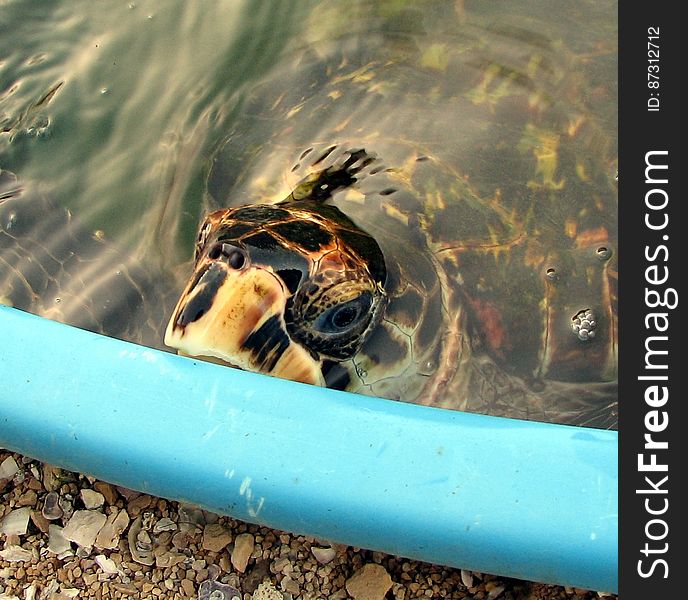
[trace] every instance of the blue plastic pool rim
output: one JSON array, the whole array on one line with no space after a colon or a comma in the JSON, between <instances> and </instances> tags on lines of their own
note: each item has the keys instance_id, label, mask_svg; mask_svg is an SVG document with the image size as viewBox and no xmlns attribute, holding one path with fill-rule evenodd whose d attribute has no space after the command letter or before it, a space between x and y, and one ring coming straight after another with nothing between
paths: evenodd
<instances>
[{"instance_id":1,"label":"blue plastic pool rim","mask_svg":"<svg viewBox=\"0 0 688 600\"><path fill-rule=\"evenodd\" d=\"M531 422L457 412L349 394L220 367L98 335L0 306L0 382L0 446L59 466L149 494L195 504L214 512L291 532L439 564L512 577L610 592L617 592L618 546L617 432Z\"/></svg>"}]
</instances>

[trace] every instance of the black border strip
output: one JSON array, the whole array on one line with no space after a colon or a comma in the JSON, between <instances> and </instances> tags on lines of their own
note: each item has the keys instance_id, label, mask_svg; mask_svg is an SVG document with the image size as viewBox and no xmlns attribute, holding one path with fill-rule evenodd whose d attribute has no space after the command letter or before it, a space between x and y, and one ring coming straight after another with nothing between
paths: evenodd
<instances>
[{"instance_id":1,"label":"black border strip","mask_svg":"<svg viewBox=\"0 0 688 600\"><path fill-rule=\"evenodd\" d=\"M686 350L686 328L679 321L681 302L688 302L683 283L687 267L681 208L686 201L683 180L688 169L683 148L686 135L685 98L679 88L686 77L685 57L688 32L685 21L678 16L679 3L661 2L641 3L622 0L619 7L620 60L619 85L619 225L620 229L619 280L620 415L619 427L620 465L619 597L623 599L687 598L685 566L685 513L688 509L685 490L680 489L686 474L688 422L684 416L687 399L683 391ZM654 303L673 305L678 298L679 304L674 309Z\"/></svg>"}]
</instances>

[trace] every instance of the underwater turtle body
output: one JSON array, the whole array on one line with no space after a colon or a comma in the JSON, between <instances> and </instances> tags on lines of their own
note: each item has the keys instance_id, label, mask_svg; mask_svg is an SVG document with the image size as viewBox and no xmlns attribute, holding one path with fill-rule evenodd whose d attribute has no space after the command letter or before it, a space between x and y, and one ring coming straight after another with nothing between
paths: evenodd
<instances>
[{"instance_id":1,"label":"underwater turtle body","mask_svg":"<svg viewBox=\"0 0 688 600\"><path fill-rule=\"evenodd\" d=\"M0 300L103 333L160 347L166 321L165 344L175 351L247 370L385 398L496 415L605 427L616 427L617 383L617 222L615 92L606 73L614 72L615 43L602 32L586 47L567 52L562 41L534 34L530 17L485 24L455 13L456 3L448 3L425 24L423 12L406 17L381 2L340 34L337 5L324 3L274 67L248 89L208 167L205 203L190 218L200 224L192 265L186 265L186 286L144 269L81 229L63 211L56 227L34 203L27 214L14 187L0 199ZM175 288L176 309L165 308L168 288ZM49 244L41 234L43 223L51 232ZM411 30L427 26L432 35Z\"/></svg>"},{"instance_id":2,"label":"underwater turtle body","mask_svg":"<svg viewBox=\"0 0 688 600\"><path fill-rule=\"evenodd\" d=\"M241 368L351 391L444 407L517 417L601 426L615 426L617 352L615 143L578 98L580 62L568 55L564 65L552 62L541 40L503 56L499 44L505 35L518 37L519 30L480 30L476 47L451 47L429 41L425 47L401 48L395 59L380 60L373 40L338 59L298 54L288 68L257 86L244 114L215 156L208 177L208 203L213 210L201 226L193 274L168 325L166 343L186 354L207 357ZM612 93L599 85L600 95Z\"/></svg>"}]
</instances>

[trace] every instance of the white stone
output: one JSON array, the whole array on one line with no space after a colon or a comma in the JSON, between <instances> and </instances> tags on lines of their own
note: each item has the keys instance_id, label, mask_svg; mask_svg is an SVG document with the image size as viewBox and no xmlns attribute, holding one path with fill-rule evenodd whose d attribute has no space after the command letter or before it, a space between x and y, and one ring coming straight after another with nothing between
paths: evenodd
<instances>
[{"instance_id":1,"label":"white stone","mask_svg":"<svg viewBox=\"0 0 688 600\"><path fill-rule=\"evenodd\" d=\"M86 509L95 509L103 506L105 500L104 496L100 493L94 490L85 488L80 491L81 498L83 502Z\"/></svg>"},{"instance_id":2,"label":"white stone","mask_svg":"<svg viewBox=\"0 0 688 600\"><path fill-rule=\"evenodd\" d=\"M72 516L62 532L65 539L72 541L76 543L83 548L88 548L93 545L100 530L106 522L107 518L103 513L97 511L87 510L77 510Z\"/></svg>"},{"instance_id":3,"label":"white stone","mask_svg":"<svg viewBox=\"0 0 688 600\"><path fill-rule=\"evenodd\" d=\"M0 528L0 534L11 535L22 535L26 534L31 511L31 507L23 507L12 511L3 518Z\"/></svg>"},{"instance_id":4,"label":"white stone","mask_svg":"<svg viewBox=\"0 0 688 600\"><path fill-rule=\"evenodd\" d=\"M33 556L32 552L16 545L10 545L0 552L0 558L1 558L9 562L28 562L32 560Z\"/></svg>"},{"instance_id":5,"label":"white stone","mask_svg":"<svg viewBox=\"0 0 688 600\"><path fill-rule=\"evenodd\" d=\"M32 583L30 586L24 589L24 600L35 600L38 589L36 584Z\"/></svg>"},{"instance_id":6,"label":"white stone","mask_svg":"<svg viewBox=\"0 0 688 600\"><path fill-rule=\"evenodd\" d=\"M49 524L49 535L48 550L53 553L58 555L72 550L70 542L63 536L63 528L55 524Z\"/></svg>"},{"instance_id":7,"label":"white stone","mask_svg":"<svg viewBox=\"0 0 688 600\"><path fill-rule=\"evenodd\" d=\"M311 548L311 552L316 559L320 564L327 564L333 560L336 556L336 550L331 547L321 547L313 546Z\"/></svg>"},{"instance_id":8,"label":"white stone","mask_svg":"<svg viewBox=\"0 0 688 600\"><path fill-rule=\"evenodd\" d=\"M11 479L19 471L19 467L13 457L9 455L0 465L0 479Z\"/></svg>"},{"instance_id":9,"label":"white stone","mask_svg":"<svg viewBox=\"0 0 688 600\"><path fill-rule=\"evenodd\" d=\"M109 574L121 574L120 570L118 569L116 564L113 560L109 558L104 555L100 554L95 557L95 561L97 565L101 568L104 573Z\"/></svg>"},{"instance_id":10,"label":"white stone","mask_svg":"<svg viewBox=\"0 0 688 600\"><path fill-rule=\"evenodd\" d=\"M95 546L100 549L113 549L118 547L121 534L125 531L129 524L130 520L128 515L124 509L109 515L105 524L101 529L98 534L95 541Z\"/></svg>"}]
</instances>

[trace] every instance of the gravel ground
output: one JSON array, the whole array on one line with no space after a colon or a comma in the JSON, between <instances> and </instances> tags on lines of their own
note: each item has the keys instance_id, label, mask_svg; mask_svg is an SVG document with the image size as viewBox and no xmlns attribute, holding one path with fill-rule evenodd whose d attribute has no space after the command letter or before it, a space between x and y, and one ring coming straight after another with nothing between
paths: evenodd
<instances>
[{"instance_id":1,"label":"gravel ground","mask_svg":"<svg viewBox=\"0 0 688 600\"><path fill-rule=\"evenodd\" d=\"M210 513L191 506L145 495L0 450L0 600L67 600L72 598L181 600L188 597L200 600L240 600L344 599L367 600L429 598L492 600L590 600L604 595L596 592L553 586L437 566L260 527Z\"/></svg>"}]
</instances>

